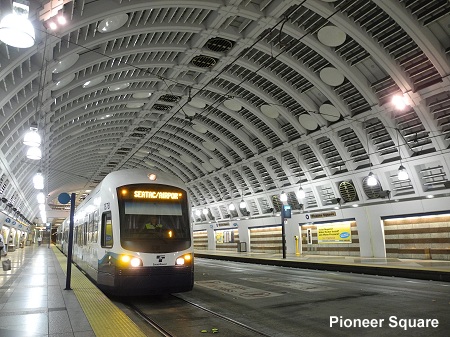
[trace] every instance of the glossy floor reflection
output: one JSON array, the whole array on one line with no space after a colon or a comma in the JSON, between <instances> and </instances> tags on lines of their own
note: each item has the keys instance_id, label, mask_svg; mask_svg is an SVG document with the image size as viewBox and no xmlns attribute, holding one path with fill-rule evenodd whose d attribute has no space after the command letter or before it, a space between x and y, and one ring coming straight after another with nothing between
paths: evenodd
<instances>
[{"instance_id":1,"label":"glossy floor reflection","mask_svg":"<svg viewBox=\"0 0 450 337\"><path fill-rule=\"evenodd\" d=\"M7 256L2 256L1 260L11 259L11 270L7 271L0 267L0 337L37 337L42 336L75 337L89 337L95 335L73 291L65 290L66 278L62 269L52 250L46 245L39 246L35 245L17 249L13 252L9 252Z\"/></svg>"}]
</instances>

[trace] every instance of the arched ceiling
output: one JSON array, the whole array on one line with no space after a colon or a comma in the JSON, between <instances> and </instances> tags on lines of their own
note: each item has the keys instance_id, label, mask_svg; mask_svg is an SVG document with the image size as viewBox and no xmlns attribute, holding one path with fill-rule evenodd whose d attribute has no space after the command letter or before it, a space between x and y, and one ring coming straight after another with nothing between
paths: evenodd
<instances>
[{"instance_id":1,"label":"arched ceiling","mask_svg":"<svg viewBox=\"0 0 450 337\"><path fill-rule=\"evenodd\" d=\"M0 194L30 220L39 212L31 177L39 170L44 173L48 207L60 209L55 199L59 193L90 190L109 172L127 168L159 168L177 175L188 184L193 209L208 209L208 215L201 215L195 220L224 219L241 214L230 210L227 205L245 200L251 215L260 215L279 208L279 193L284 190L293 209L319 209L329 206L337 197L349 202L373 203L387 194L378 192L390 190L390 196L399 200L413 197L442 196L450 191L450 82L450 6L448 0L307 0L217 0L155 1L75 0L64 3L62 10L68 20L67 25L54 31L47 30L48 8L59 2L31 1L31 16L36 32L36 43L32 48L20 49L0 43ZM23 135L36 122L43 139L43 157L39 162L27 159ZM405 109L398 111L390 101L396 93L408 101ZM400 161L407 169L411 179L400 182L396 176ZM368 188L365 179L370 170L380 180L376 188ZM298 200L294 195L301 185L306 191L306 199ZM9 11L2 1L1 16Z\"/></svg>"}]
</instances>

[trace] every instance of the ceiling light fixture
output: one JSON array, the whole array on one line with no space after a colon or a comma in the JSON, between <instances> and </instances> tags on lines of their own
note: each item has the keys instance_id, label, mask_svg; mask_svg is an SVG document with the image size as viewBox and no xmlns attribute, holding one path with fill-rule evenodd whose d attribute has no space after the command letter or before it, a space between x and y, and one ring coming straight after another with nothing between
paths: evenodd
<instances>
[{"instance_id":1,"label":"ceiling light fixture","mask_svg":"<svg viewBox=\"0 0 450 337\"><path fill-rule=\"evenodd\" d=\"M37 195L37 200L39 204L44 204L45 202L45 196L43 192L39 192Z\"/></svg>"},{"instance_id":2,"label":"ceiling light fixture","mask_svg":"<svg viewBox=\"0 0 450 337\"><path fill-rule=\"evenodd\" d=\"M34 147L34 146L29 148L26 155L28 159L35 160L40 160L42 157L42 153L39 147Z\"/></svg>"},{"instance_id":3,"label":"ceiling light fixture","mask_svg":"<svg viewBox=\"0 0 450 337\"><path fill-rule=\"evenodd\" d=\"M378 181L372 172L371 171L367 177L367 184L368 186L372 186L372 187L377 185L378 183Z\"/></svg>"},{"instance_id":4,"label":"ceiling light fixture","mask_svg":"<svg viewBox=\"0 0 450 337\"><path fill-rule=\"evenodd\" d=\"M280 196L280 201L282 202L286 202L287 200L287 194L283 191Z\"/></svg>"},{"instance_id":5,"label":"ceiling light fixture","mask_svg":"<svg viewBox=\"0 0 450 337\"><path fill-rule=\"evenodd\" d=\"M23 144L29 146L35 147L39 147L41 144L41 138L38 132L37 124L35 123L33 123L30 127L30 131L27 132L24 137Z\"/></svg>"},{"instance_id":6,"label":"ceiling light fixture","mask_svg":"<svg viewBox=\"0 0 450 337\"><path fill-rule=\"evenodd\" d=\"M398 95L394 95L392 98L392 102L397 110L402 110L406 107L407 103L405 98L402 96Z\"/></svg>"},{"instance_id":7,"label":"ceiling light fixture","mask_svg":"<svg viewBox=\"0 0 450 337\"><path fill-rule=\"evenodd\" d=\"M300 178L299 185L300 183L299 189L296 193L297 199L304 199L306 197L306 193L302 187L301 184L301 175ZM298 149L297 150L297 155L298 153L297 162L300 168L300 162L299 157L300 155Z\"/></svg>"},{"instance_id":8,"label":"ceiling light fixture","mask_svg":"<svg viewBox=\"0 0 450 337\"><path fill-rule=\"evenodd\" d=\"M239 206L241 210L242 209L246 209L246 204L244 200L242 199Z\"/></svg>"},{"instance_id":9,"label":"ceiling light fixture","mask_svg":"<svg viewBox=\"0 0 450 337\"><path fill-rule=\"evenodd\" d=\"M398 180L403 181L408 180L409 178L408 172L407 172L405 167L402 164L402 159L400 149L399 136L400 130L398 129L396 129L397 133L397 141L398 149L400 160L400 165L398 171L398 176L397 174Z\"/></svg>"},{"instance_id":10,"label":"ceiling light fixture","mask_svg":"<svg viewBox=\"0 0 450 337\"><path fill-rule=\"evenodd\" d=\"M373 186L377 186L378 182L377 178L375 176L372 172L371 170L372 164L370 158L369 139L369 135L367 135L367 152L369 163L370 171L367 177L367 185L373 187ZM366 129L367 131L367 126Z\"/></svg>"},{"instance_id":11,"label":"ceiling light fixture","mask_svg":"<svg viewBox=\"0 0 450 337\"><path fill-rule=\"evenodd\" d=\"M37 172L34 176L33 178L33 182L34 188L40 190L44 188L44 178L41 172Z\"/></svg>"},{"instance_id":12,"label":"ceiling light fixture","mask_svg":"<svg viewBox=\"0 0 450 337\"><path fill-rule=\"evenodd\" d=\"M34 27L28 19L29 10L28 1L20 1L23 3L13 2L12 7L12 12L3 18L0 23L0 40L9 46L20 48L28 48L34 45L35 41L35 36Z\"/></svg>"}]
</instances>

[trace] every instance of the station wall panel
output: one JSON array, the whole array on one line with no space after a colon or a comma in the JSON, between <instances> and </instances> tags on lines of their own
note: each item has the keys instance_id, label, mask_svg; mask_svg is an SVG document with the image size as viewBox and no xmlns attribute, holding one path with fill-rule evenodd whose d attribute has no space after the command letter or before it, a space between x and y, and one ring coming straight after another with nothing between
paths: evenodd
<instances>
[{"instance_id":1,"label":"station wall panel","mask_svg":"<svg viewBox=\"0 0 450 337\"><path fill-rule=\"evenodd\" d=\"M446 260L450 260L450 215L441 216L411 217L409 218L384 220L384 228L387 257L394 258L427 259Z\"/></svg>"},{"instance_id":2,"label":"station wall panel","mask_svg":"<svg viewBox=\"0 0 450 337\"><path fill-rule=\"evenodd\" d=\"M317 225L305 225L301 226L302 234L302 254L309 255L320 255L343 256L360 256L360 247L358 235L357 225L355 221L350 221L351 231L351 243L318 243L318 236ZM308 229L311 229L312 243L310 244L307 243L307 238L306 234ZM340 222L335 222L328 224L322 224L319 226L330 226L343 224Z\"/></svg>"},{"instance_id":3,"label":"station wall panel","mask_svg":"<svg viewBox=\"0 0 450 337\"><path fill-rule=\"evenodd\" d=\"M194 245L194 249L197 250L207 250L208 248L208 242L207 231L205 230L203 231L194 231L193 233Z\"/></svg>"},{"instance_id":4,"label":"station wall panel","mask_svg":"<svg viewBox=\"0 0 450 337\"><path fill-rule=\"evenodd\" d=\"M254 228L250 229L250 246L251 252L268 253L282 253L282 230L281 226L274 226L276 227L260 228Z\"/></svg>"},{"instance_id":5,"label":"station wall panel","mask_svg":"<svg viewBox=\"0 0 450 337\"><path fill-rule=\"evenodd\" d=\"M216 241L216 250L219 251L231 251L235 252L237 251L237 247L239 240L239 233L237 229L232 230L216 231L216 234L222 234L222 240L220 240Z\"/></svg>"}]
</instances>

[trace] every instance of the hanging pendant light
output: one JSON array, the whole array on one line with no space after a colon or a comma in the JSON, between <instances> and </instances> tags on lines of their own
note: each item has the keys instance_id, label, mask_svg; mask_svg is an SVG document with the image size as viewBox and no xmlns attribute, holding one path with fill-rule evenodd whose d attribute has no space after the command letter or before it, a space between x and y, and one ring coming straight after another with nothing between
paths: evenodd
<instances>
[{"instance_id":1,"label":"hanging pendant light","mask_svg":"<svg viewBox=\"0 0 450 337\"><path fill-rule=\"evenodd\" d=\"M235 208L234 204L231 203L228 207L228 208L230 211L234 211L235 209Z\"/></svg>"},{"instance_id":2,"label":"hanging pendant light","mask_svg":"<svg viewBox=\"0 0 450 337\"><path fill-rule=\"evenodd\" d=\"M376 186L378 183L378 181L375 176L372 172L370 172L367 178L367 185L370 186Z\"/></svg>"},{"instance_id":3,"label":"hanging pendant light","mask_svg":"<svg viewBox=\"0 0 450 337\"><path fill-rule=\"evenodd\" d=\"M242 199L239 206L241 210L242 209L245 209L246 208L246 204L244 200Z\"/></svg>"},{"instance_id":4,"label":"hanging pendant light","mask_svg":"<svg viewBox=\"0 0 450 337\"><path fill-rule=\"evenodd\" d=\"M399 154L400 162L400 166L398 170L398 174L397 176L399 181L404 181L409 179L409 176L407 172L405 167L402 164L402 159L400 149L399 137L400 131L399 129L396 129L397 133L398 152Z\"/></svg>"},{"instance_id":5,"label":"hanging pendant light","mask_svg":"<svg viewBox=\"0 0 450 337\"><path fill-rule=\"evenodd\" d=\"M29 148L26 155L28 159L35 160L40 160L42 157L42 153L39 147L34 147L34 146Z\"/></svg>"},{"instance_id":6,"label":"hanging pendant light","mask_svg":"<svg viewBox=\"0 0 450 337\"><path fill-rule=\"evenodd\" d=\"M44 204L45 202L45 196L43 192L39 192L37 195L37 200L39 204Z\"/></svg>"},{"instance_id":7,"label":"hanging pendant light","mask_svg":"<svg viewBox=\"0 0 450 337\"><path fill-rule=\"evenodd\" d=\"M34 27L28 19L29 6L17 2L13 2L13 12L5 16L0 23L0 40L4 43L10 46L20 48L28 48L34 45L35 41L35 36Z\"/></svg>"},{"instance_id":8,"label":"hanging pendant light","mask_svg":"<svg viewBox=\"0 0 450 337\"><path fill-rule=\"evenodd\" d=\"M297 191L296 195L298 199L304 199L306 196L306 194L303 188L300 186L299 190Z\"/></svg>"},{"instance_id":9,"label":"hanging pendant light","mask_svg":"<svg viewBox=\"0 0 450 337\"><path fill-rule=\"evenodd\" d=\"M286 202L287 200L287 194L283 191L280 196L280 201L282 202Z\"/></svg>"},{"instance_id":10,"label":"hanging pendant light","mask_svg":"<svg viewBox=\"0 0 450 337\"><path fill-rule=\"evenodd\" d=\"M42 174L42 173L39 172L35 174L33 178L33 182L34 188L39 190L44 188L44 178Z\"/></svg>"},{"instance_id":11,"label":"hanging pendant light","mask_svg":"<svg viewBox=\"0 0 450 337\"><path fill-rule=\"evenodd\" d=\"M405 167L402 165L401 164L398 170L398 180L403 181L408 180L409 178L408 172L407 172Z\"/></svg>"},{"instance_id":12,"label":"hanging pendant light","mask_svg":"<svg viewBox=\"0 0 450 337\"><path fill-rule=\"evenodd\" d=\"M38 131L37 127L35 127L31 126L29 131L25 134L23 144L29 146L35 147L39 147L41 144L41 138L38 132L36 131Z\"/></svg>"}]
</instances>

